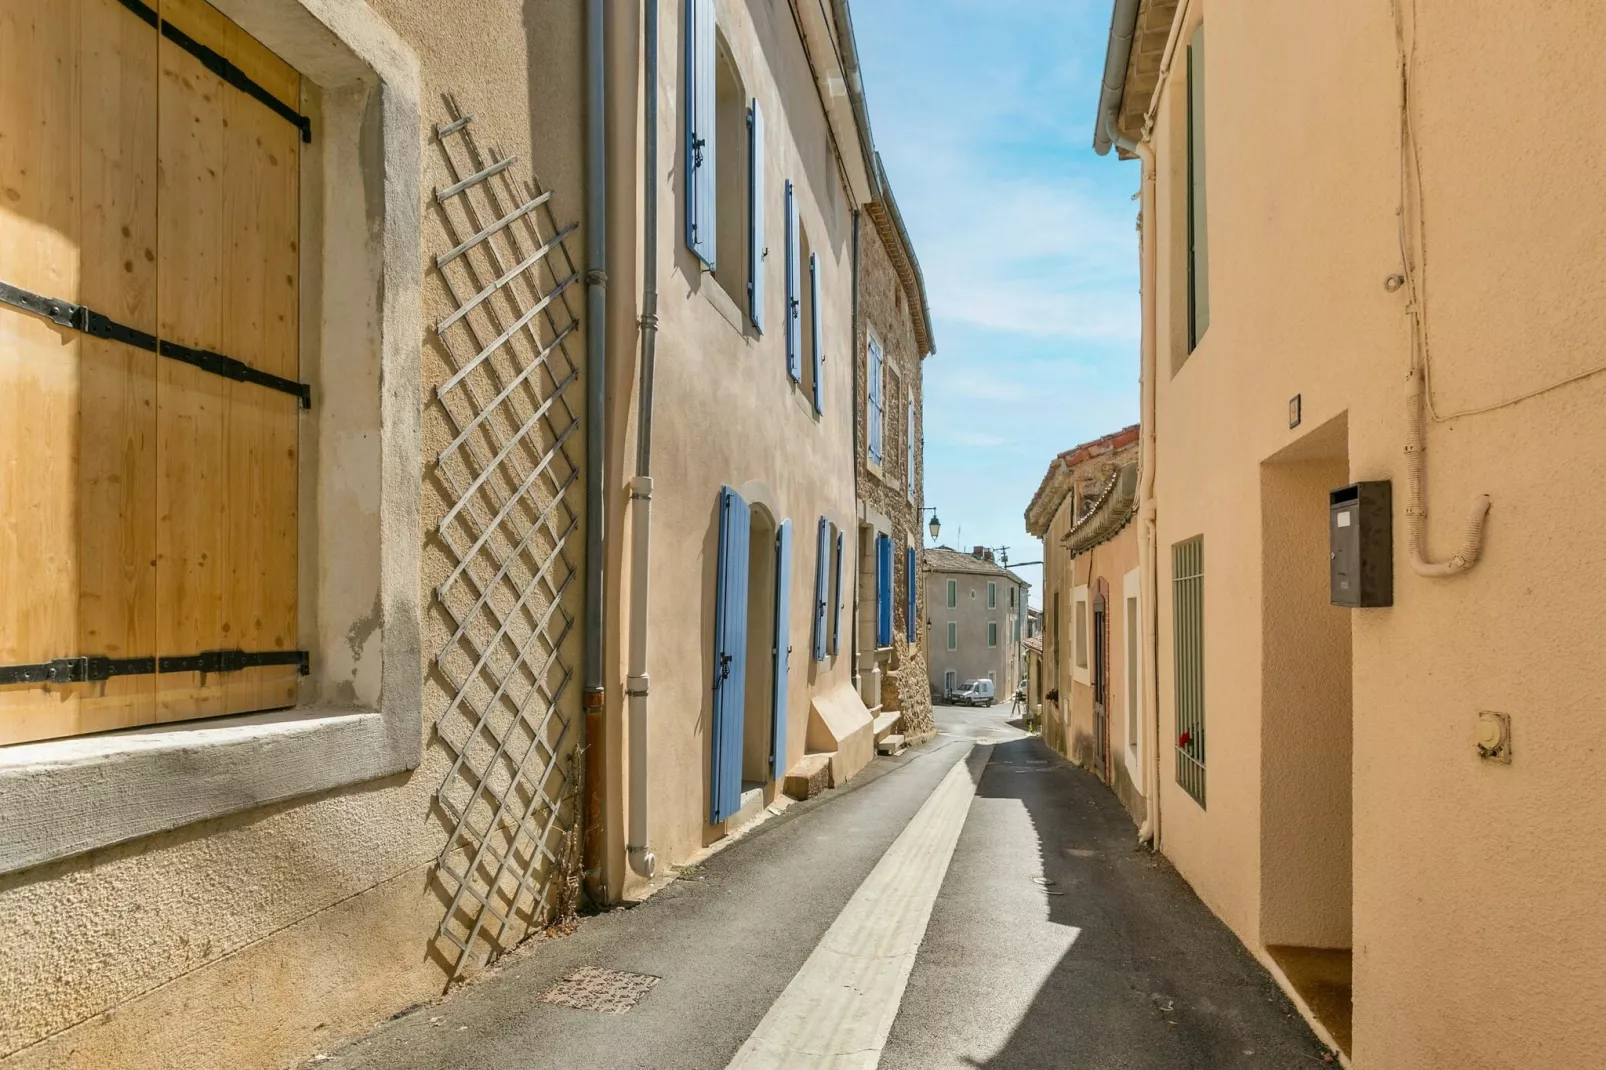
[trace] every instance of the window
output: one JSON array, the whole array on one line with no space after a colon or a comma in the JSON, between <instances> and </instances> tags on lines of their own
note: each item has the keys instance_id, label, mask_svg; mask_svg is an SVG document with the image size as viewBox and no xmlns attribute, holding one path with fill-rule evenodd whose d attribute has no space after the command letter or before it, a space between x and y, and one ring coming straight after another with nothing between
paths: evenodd
<instances>
[{"instance_id":1,"label":"window","mask_svg":"<svg viewBox=\"0 0 1606 1070\"><path fill-rule=\"evenodd\" d=\"M868 456L872 463L879 466L883 458L883 386L884 364L882 347L875 335L867 332L867 375L866 382L868 398L867 412Z\"/></svg>"},{"instance_id":2,"label":"window","mask_svg":"<svg viewBox=\"0 0 1606 1070\"><path fill-rule=\"evenodd\" d=\"M742 148L746 142L751 152L748 101L741 77L724 36L716 33L715 144L725 146L724 165L716 158L712 162L715 191L715 259L710 265L715 281L738 304L747 302L749 281L749 240L748 231L751 203L749 167L742 166Z\"/></svg>"},{"instance_id":3,"label":"window","mask_svg":"<svg viewBox=\"0 0 1606 1070\"><path fill-rule=\"evenodd\" d=\"M1125 668L1125 683L1126 735L1130 767L1135 767L1140 749L1142 729L1140 718L1141 705L1139 660L1140 656L1138 596L1136 590L1138 577L1135 570L1126 577L1123 606L1124 620L1124 640L1123 661ZM1141 778L1135 778L1135 782L1141 784Z\"/></svg>"},{"instance_id":4,"label":"window","mask_svg":"<svg viewBox=\"0 0 1606 1070\"><path fill-rule=\"evenodd\" d=\"M951 651L957 650L957 622L951 620L947 625L947 649Z\"/></svg>"},{"instance_id":5,"label":"window","mask_svg":"<svg viewBox=\"0 0 1606 1070\"><path fill-rule=\"evenodd\" d=\"M997 603L996 592L997 586L995 581L988 581L987 590L987 605L989 609L996 608Z\"/></svg>"},{"instance_id":6,"label":"window","mask_svg":"<svg viewBox=\"0 0 1606 1070\"><path fill-rule=\"evenodd\" d=\"M892 437L894 426L892 415L900 410L900 399L902 395L901 380L897 373L883 360L883 384L882 407L883 438L884 446L889 447L895 453L896 445Z\"/></svg>"},{"instance_id":7,"label":"window","mask_svg":"<svg viewBox=\"0 0 1606 1070\"><path fill-rule=\"evenodd\" d=\"M767 248L764 220L765 175L764 126L762 110L756 98L751 101L747 115L748 133L748 211L747 230L749 238L747 252L748 277L747 292L749 318L756 332L763 333L765 296L764 271Z\"/></svg>"},{"instance_id":8,"label":"window","mask_svg":"<svg viewBox=\"0 0 1606 1070\"><path fill-rule=\"evenodd\" d=\"M951 695L957 685L957 678L955 670L947 670L944 674L944 695Z\"/></svg>"},{"instance_id":9,"label":"window","mask_svg":"<svg viewBox=\"0 0 1606 1070\"><path fill-rule=\"evenodd\" d=\"M798 233L800 262L806 275L800 288L798 313L799 357L795 363L798 373L792 377L804 392L811 397L815 414L823 413L824 399L824 364L822 311L821 307L822 267L818 253L812 249L807 229L799 224Z\"/></svg>"},{"instance_id":10,"label":"window","mask_svg":"<svg viewBox=\"0 0 1606 1070\"><path fill-rule=\"evenodd\" d=\"M1188 48L1187 65L1187 191L1187 295L1188 351L1195 349L1209 326L1208 237L1206 188L1205 57L1204 28L1201 24L1194 32Z\"/></svg>"},{"instance_id":11,"label":"window","mask_svg":"<svg viewBox=\"0 0 1606 1070\"><path fill-rule=\"evenodd\" d=\"M1078 586L1071 594L1071 629L1071 678L1086 683L1092 683L1092 678L1087 671L1087 612L1087 586Z\"/></svg>"},{"instance_id":12,"label":"window","mask_svg":"<svg viewBox=\"0 0 1606 1070\"><path fill-rule=\"evenodd\" d=\"M1016 589L1012 585L1009 590L1009 607L1012 609L1016 607Z\"/></svg>"},{"instance_id":13,"label":"window","mask_svg":"<svg viewBox=\"0 0 1606 1070\"><path fill-rule=\"evenodd\" d=\"M906 592L907 596L906 613L906 641L913 645L917 636L917 596L916 573L916 548L911 545L906 547Z\"/></svg>"},{"instance_id":14,"label":"window","mask_svg":"<svg viewBox=\"0 0 1606 1070\"><path fill-rule=\"evenodd\" d=\"M839 529L835 533L834 560L832 590L830 651L832 655L838 654L840 649L840 630L842 611L842 584L845 548L845 533Z\"/></svg>"},{"instance_id":15,"label":"window","mask_svg":"<svg viewBox=\"0 0 1606 1070\"><path fill-rule=\"evenodd\" d=\"M909 501L915 501L915 491L917 475L916 448L917 442L915 404L912 390L907 405L906 445L907 449L906 470L906 493Z\"/></svg>"},{"instance_id":16,"label":"window","mask_svg":"<svg viewBox=\"0 0 1606 1070\"><path fill-rule=\"evenodd\" d=\"M947 607L952 608L957 607L957 581L950 578L947 582Z\"/></svg>"},{"instance_id":17,"label":"window","mask_svg":"<svg viewBox=\"0 0 1606 1070\"><path fill-rule=\"evenodd\" d=\"M995 620L988 622L987 634L988 636L988 646L991 648L996 648L998 644L998 622Z\"/></svg>"},{"instance_id":18,"label":"window","mask_svg":"<svg viewBox=\"0 0 1606 1070\"><path fill-rule=\"evenodd\" d=\"M1205 803L1205 715L1202 594L1203 562L1202 536L1197 536L1172 547L1175 702L1175 777L1178 784L1203 807Z\"/></svg>"}]
</instances>

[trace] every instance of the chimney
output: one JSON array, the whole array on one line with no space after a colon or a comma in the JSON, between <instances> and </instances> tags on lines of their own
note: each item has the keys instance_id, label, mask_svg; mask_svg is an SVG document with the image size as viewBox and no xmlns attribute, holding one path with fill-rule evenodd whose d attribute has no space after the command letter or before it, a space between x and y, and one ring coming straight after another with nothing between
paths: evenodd
<instances>
[{"instance_id":1,"label":"chimney","mask_svg":"<svg viewBox=\"0 0 1606 1070\"><path fill-rule=\"evenodd\" d=\"M978 559L985 559L986 553L986 548L982 546L978 545L974 547L972 552L974 557Z\"/></svg>"}]
</instances>

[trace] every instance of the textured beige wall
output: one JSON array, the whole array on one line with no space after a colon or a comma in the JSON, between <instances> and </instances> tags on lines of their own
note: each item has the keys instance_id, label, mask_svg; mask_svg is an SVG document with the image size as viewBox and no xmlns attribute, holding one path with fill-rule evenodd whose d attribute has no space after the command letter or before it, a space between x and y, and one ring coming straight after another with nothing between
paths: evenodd
<instances>
[{"instance_id":1,"label":"textured beige wall","mask_svg":"<svg viewBox=\"0 0 1606 1070\"><path fill-rule=\"evenodd\" d=\"M787 766L802 758L811 696L850 682L847 634L839 657L814 662L811 636L817 524L821 514L850 531L854 502L851 444L851 202L831 152L826 121L795 26L787 9L720 1L714 7L748 97L757 97L766 117L766 330L760 337L745 320L746 293L726 294L684 244L683 21L679 5L661 5L659 52L659 324L654 403L650 629L649 841L662 866L682 863L727 831L707 822L719 490L724 485L763 484L773 507L793 524ZM610 215L612 327L610 338L610 526L620 558L619 581L610 588L609 759L622 778L628 776L624 691L629 506L625 488L635 470L640 252L637 180L641 167L636 106L622 97L610 133L617 185ZM825 354L825 412L817 417L810 396L787 378L783 324L785 179L794 180L803 228L821 260ZM610 895L633 892L642 883L625 866L622 824L629 799L622 793L612 800L605 865ZM614 26L615 68L622 80L641 68L638 26L623 18ZM748 168L746 139L717 146L716 167Z\"/></svg>"},{"instance_id":2,"label":"textured beige wall","mask_svg":"<svg viewBox=\"0 0 1606 1070\"><path fill-rule=\"evenodd\" d=\"M1596 377L1490 413L1431 424L1426 434L1430 553L1448 555L1473 494L1494 498L1483 559L1470 574L1444 581L1411 574L1403 547L1405 296L1382 287L1400 265L1396 238L1398 86L1390 5L1233 4L1196 0L1191 15L1207 20L1211 325L1198 350L1171 374L1181 328L1181 63L1158 117L1160 366L1157 421L1162 741L1174 737L1169 547L1204 534L1209 807L1204 811L1174 785L1169 753L1162 762L1163 848L1202 897L1254 948L1261 944L1263 572L1261 463L1346 413L1349 479L1392 479L1395 493L1395 606L1352 611L1355 1064L1395 1068L1572 1066L1597 1062L1606 1029L1587 1009L1606 1004L1606 927L1596 907L1606 887L1606 794L1599 791L1598 757L1606 746L1602 587L1606 582L1597 487L1606 473L1606 377ZM1595 55L1606 13L1591 5L1417 2L1415 88L1428 252L1426 298L1440 411L1504 401L1600 363L1606 219L1595 196L1606 81ZM1511 766L1481 764L1472 745L1480 708L1511 713L1517 758ZM1288 398L1303 395L1304 424L1287 428Z\"/></svg>"},{"instance_id":3,"label":"textured beige wall","mask_svg":"<svg viewBox=\"0 0 1606 1070\"><path fill-rule=\"evenodd\" d=\"M433 938L446 904L431 872L446 831L430 803L449 763L429 731L446 703L439 679L425 677L423 763L412 773L199 824L0 878L0 1065L7 1067L170 1067L291 1065L411 1003L439 994L448 971ZM478 0L442 5L403 0L371 0L370 5L418 56L422 73L423 196L448 181L430 127L446 118L441 93L455 92L465 110L474 112L481 144L519 155L557 192L552 202L560 220L577 219L581 211L580 7ZM434 323L449 307L431 257L446 247L445 233L432 204L424 210L424 323ZM423 382L412 385L422 401L445 373L442 355L426 333ZM433 456L447 435L441 414L426 406L424 456ZM423 602L443 573L441 554L424 539ZM440 493L426 478L422 512L427 526L443 511ZM443 637L441 619L426 609L424 649L430 655Z\"/></svg>"}]
</instances>

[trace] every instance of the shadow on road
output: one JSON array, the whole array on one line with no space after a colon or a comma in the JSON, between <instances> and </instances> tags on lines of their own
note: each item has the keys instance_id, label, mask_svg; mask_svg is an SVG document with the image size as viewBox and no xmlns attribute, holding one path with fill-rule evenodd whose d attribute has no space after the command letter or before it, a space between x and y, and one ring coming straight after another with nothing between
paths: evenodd
<instances>
[{"instance_id":1,"label":"shadow on road","mask_svg":"<svg viewBox=\"0 0 1606 1070\"><path fill-rule=\"evenodd\" d=\"M1018 800L1028 813L1038 840L1050 923L1078 929L1072 945L1050 972L1004 1045L991 1058L966 1062L990 1070L1035 1070L1052 1067L1173 1069L1182 1068L1320 1066L1329 1061L1325 1051L1272 979L1163 858L1135 845L1135 827L1115 796L1097 780L1068 763L1034 737L998 744L979 782L978 798Z\"/></svg>"}]
</instances>

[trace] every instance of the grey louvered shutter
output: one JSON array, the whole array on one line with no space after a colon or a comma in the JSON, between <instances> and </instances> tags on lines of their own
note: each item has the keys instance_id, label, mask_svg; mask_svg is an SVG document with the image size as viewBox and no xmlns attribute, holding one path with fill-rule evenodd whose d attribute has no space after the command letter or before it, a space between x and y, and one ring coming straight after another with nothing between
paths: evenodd
<instances>
[{"instance_id":1,"label":"grey louvered shutter","mask_svg":"<svg viewBox=\"0 0 1606 1070\"><path fill-rule=\"evenodd\" d=\"M786 770L786 738L788 683L788 667L790 647L789 628L792 544L792 522L788 519L781 522L776 539L776 585L773 658L774 657L770 762L771 779L780 779Z\"/></svg>"},{"instance_id":2,"label":"grey louvered shutter","mask_svg":"<svg viewBox=\"0 0 1606 1070\"><path fill-rule=\"evenodd\" d=\"M749 126L749 267L748 302L750 319L756 331L762 335L765 293L764 282L764 255L766 246L764 202L764 125L762 112L758 100L752 99L748 118Z\"/></svg>"},{"instance_id":3,"label":"grey louvered shutter","mask_svg":"<svg viewBox=\"0 0 1606 1070\"><path fill-rule=\"evenodd\" d=\"M818 523L817 546L817 567L815 581L815 603L813 621L813 656L816 661L824 660L827 650L828 590L829 538L829 523L823 516Z\"/></svg>"},{"instance_id":4,"label":"grey louvered shutter","mask_svg":"<svg viewBox=\"0 0 1606 1070\"><path fill-rule=\"evenodd\" d=\"M821 293L821 267L818 253L811 252L809 266L811 305L811 316L813 387L813 403L816 413L823 413L824 401L824 365L823 320Z\"/></svg>"},{"instance_id":5,"label":"grey louvered shutter","mask_svg":"<svg viewBox=\"0 0 1606 1070\"><path fill-rule=\"evenodd\" d=\"M715 175L716 161L715 21L713 0L686 0L685 52L686 84L685 91L686 123L686 240L689 247L711 270L715 266L716 233Z\"/></svg>"},{"instance_id":6,"label":"grey louvered shutter","mask_svg":"<svg viewBox=\"0 0 1606 1070\"><path fill-rule=\"evenodd\" d=\"M801 380L801 300L800 224L794 186L789 179L786 184L786 226L785 230L786 280L786 354L788 375L794 383Z\"/></svg>"}]
</instances>

